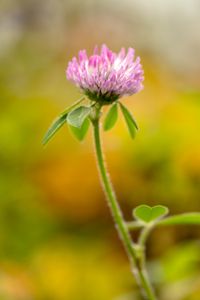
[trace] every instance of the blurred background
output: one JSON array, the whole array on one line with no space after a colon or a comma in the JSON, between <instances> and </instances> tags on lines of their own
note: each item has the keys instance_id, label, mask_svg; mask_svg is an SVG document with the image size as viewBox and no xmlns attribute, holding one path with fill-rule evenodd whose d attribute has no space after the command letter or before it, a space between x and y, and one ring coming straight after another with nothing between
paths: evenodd
<instances>
[{"instance_id":1,"label":"blurred background","mask_svg":"<svg viewBox=\"0 0 200 300\"><path fill-rule=\"evenodd\" d=\"M145 72L145 88L141 93L123 100L133 113L141 130L132 142L121 117L114 129L102 135L110 173L122 208L127 219L131 220L133 207L142 203L151 205L162 204L168 206L172 214L200 210L200 36L200 2L196 0L185 1L177 0L162 1L158 0L100 0L69 0L65 1L51 0L2 0L0 4L0 228L0 300L139 300L138 290L130 272L128 261L115 230L98 178L93 151L91 132L81 144L74 139L66 127L61 129L48 146L43 149L41 142L43 135L54 117L67 106L81 96L76 88L66 80L65 71L68 61L81 49L85 48L91 53L95 45L105 43L115 51L119 51L122 46L136 48L136 54L140 55ZM183 226L158 229L151 235L148 244L149 270L161 300L199 300L200 290L200 228Z\"/></svg>"}]
</instances>

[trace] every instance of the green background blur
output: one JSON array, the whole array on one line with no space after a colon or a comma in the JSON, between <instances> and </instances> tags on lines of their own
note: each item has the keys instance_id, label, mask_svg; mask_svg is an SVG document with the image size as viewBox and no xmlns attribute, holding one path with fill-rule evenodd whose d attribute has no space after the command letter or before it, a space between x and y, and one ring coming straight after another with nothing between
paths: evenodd
<instances>
[{"instance_id":1,"label":"green background blur","mask_svg":"<svg viewBox=\"0 0 200 300\"><path fill-rule=\"evenodd\" d=\"M90 131L85 141L80 144L72 136L65 126L44 149L41 144L42 137L54 117L67 106L81 96L76 88L66 80L65 71L68 61L81 49L86 48L90 53L95 45L105 43L115 51L119 51L122 46L136 48L136 54L141 56L145 72L145 89L141 93L123 100L133 113L139 125L140 129L135 140L131 140L121 117L112 131L103 133L103 140L110 173L122 208L127 219L131 219L132 209L141 203L167 205L172 214L200 210L200 37L200 6L198 1L125 0L121 1L108 0L96 1L66 0L20 1L2 0L0 6L0 229L0 300L134 300L141 299L130 271L128 261L117 235L99 183ZM149 268L161 300L200 300L200 294L200 231L198 227L183 226L158 229L152 234L148 244Z\"/></svg>"}]
</instances>

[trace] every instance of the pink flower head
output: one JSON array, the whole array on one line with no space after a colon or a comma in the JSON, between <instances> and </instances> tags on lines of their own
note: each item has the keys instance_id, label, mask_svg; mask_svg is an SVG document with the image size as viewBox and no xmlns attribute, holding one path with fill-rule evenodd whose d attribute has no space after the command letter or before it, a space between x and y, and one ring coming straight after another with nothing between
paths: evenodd
<instances>
[{"instance_id":1,"label":"pink flower head","mask_svg":"<svg viewBox=\"0 0 200 300\"><path fill-rule=\"evenodd\" d=\"M134 60L134 48L129 48L127 54L123 47L118 54L111 51L106 45L102 45L100 53L98 51L97 47L95 47L93 55L88 57L85 49L79 52L79 58L74 57L69 63L66 71L67 79L75 83L81 90L84 93L92 100L100 102L103 104L109 104L121 97L127 95L131 95L140 91L143 87L142 83L144 79L143 74L144 73L140 62L140 57L138 57Z\"/></svg>"}]
</instances>

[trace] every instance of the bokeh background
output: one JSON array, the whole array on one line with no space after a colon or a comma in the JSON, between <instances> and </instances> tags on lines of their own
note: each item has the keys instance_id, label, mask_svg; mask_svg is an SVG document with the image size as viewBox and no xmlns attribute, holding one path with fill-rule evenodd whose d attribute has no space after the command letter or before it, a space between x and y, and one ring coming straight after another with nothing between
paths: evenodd
<instances>
[{"instance_id":1,"label":"bokeh background","mask_svg":"<svg viewBox=\"0 0 200 300\"><path fill-rule=\"evenodd\" d=\"M196 0L185 1L179 0L122 0L69 0L65 1L53 0L24 0L18 1L2 0L0 4L0 192L0 300L139 300L138 290L130 272L128 261L117 235L99 183L93 152L91 131L81 145L74 139L66 127L61 130L45 149L40 142L48 126L56 115L80 96L76 88L65 79L65 70L69 59L77 53L79 49L86 48L90 53L95 45L105 43L114 50L119 51L120 47L134 47L141 57L145 72L145 89L139 94L123 100L133 113L139 124L140 130L133 143L130 139L121 117L112 131L103 133L103 140L110 173L122 208L127 219L131 219L132 210L137 204L145 203L150 205L161 204L168 206L172 214L200 210L200 35L200 2ZM200 231L198 227L183 226L158 229L153 233L148 243L149 268L161 300L199 300L200 290Z\"/></svg>"}]
</instances>

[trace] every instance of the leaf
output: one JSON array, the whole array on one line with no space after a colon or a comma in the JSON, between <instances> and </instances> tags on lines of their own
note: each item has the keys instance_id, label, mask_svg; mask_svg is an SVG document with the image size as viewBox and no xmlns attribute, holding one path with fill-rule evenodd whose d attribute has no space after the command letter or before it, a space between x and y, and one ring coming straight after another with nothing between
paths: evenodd
<instances>
[{"instance_id":1,"label":"leaf","mask_svg":"<svg viewBox=\"0 0 200 300\"><path fill-rule=\"evenodd\" d=\"M71 125L69 125L69 127L76 138L80 141L82 141L86 135L89 128L90 122L88 118L86 118L83 123L81 127L79 128L75 127Z\"/></svg>"},{"instance_id":2,"label":"leaf","mask_svg":"<svg viewBox=\"0 0 200 300\"><path fill-rule=\"evenodd\" d=\"M178 215L171 216L164 219L159 222L159 225L200 225L200 213L199 213L193 212L195 213L186 213Z\"/></svg>"},{"instance_id":3,"label":"leaf","mask_svg":"<svg viewBox=\"0 0 200 300\"><path fill-rule=\"evenodd\" d=\"M155 220L159 219L165 216L168 212L168 208L164 206L160 205L158 205L151 207L147 205L141 205L135 208L133 213L135 218L144 222L148 223Z\"/></svg>"},{"instance_id":4,"label":"leaf","mask_svg":"<svg viewBox=\"0 0 200 300\"><path fill-rule=\"evenodd\" d=\"M116 103L112 105L106 116L104 123L104 130L106 131L112 128L115 124L117 120L118 114L118 110L117 103Z\"/></svg>"},{"instance_id":5,"label":"leaf","mask_svg":"<svg viewBox=\"0 0 200 300\"><path fill-rule=\"evenodd\" d=\"M42 141L42 144L45 145L65 123L65 122L67 115L70 111L71 110L83 101L84 97L81 97L80 99L64 110L53 122L47 131Z\"/></svg>"},{"instance_id":6,"label":"leaf","mask_svg":"<svg viewBox=\"0 0 200 300\"><path fill-rule=\"evenodd\" d=\"M46 133L44 137L42 142L44 146L48 142L55 134L64 124L66 119L66 117L67 113L66 115L62 115L53 121L52 125L50 127Z\"/></svg>"},{"instance_id":7,"label":"leaf","mask_svg":"<svg viewBox=\"0 0 200 300\"><path fill-rule=\"evenodd\" d=\"M85 119L87 118L91 111L91 107L81 106L80 106L69 113L67 117L67 122L68 124L73 126L79 128L81 127Z\"/></svg>"},{"instance_id":8,"label":"leaf","mask_svg":"<svg viewBox=\"0 0 200 300\"><path fill-rule=\"evenodd\" d=\"M134 138L136 134L136 132L138 129L138 128L137 124L129 110L122 104L120 102L120 107L122 112L128 128L130 134L132 138Z\"/></svg>"}]
</instances>

